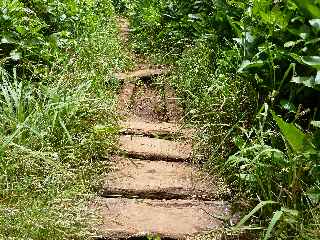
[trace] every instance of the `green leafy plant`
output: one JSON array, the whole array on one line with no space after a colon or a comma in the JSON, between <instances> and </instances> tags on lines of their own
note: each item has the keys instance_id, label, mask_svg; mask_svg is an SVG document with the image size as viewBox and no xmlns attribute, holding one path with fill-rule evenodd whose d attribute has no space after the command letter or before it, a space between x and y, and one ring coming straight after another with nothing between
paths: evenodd
<instances>
[{"instance_id":1,"label":"green leafy plant","mask_svg":"<svg viewBox=\"0 0 320 240\"><path fill-rule=\"evenodd\" d=\"M319 202L310 193L311 188L313 193L320 192L317 166L319 164L318 159L320 151L318 147L313 144L315 136L306 134L294 125L286 122L279 117L274 113L272 113L273 117L279 128L283 137L282 150L279 149L279 144L282 140L271 132L267 135L265 130L261 129L250 133L255 133L255 137L248 135L247 141L242 141L239 152L229 157L225 165L232 171L239 172L238 178L242 187L248 195L257 195L261 201L273 201L276 205L271 205L264 210L263 215L273 215L265 234L264 239L269 239L274 231L280 236L282 231L286 232L290 229L291 234L301 237L303 234L307 234L304 230L300 228L300 223L313 222L315 227L319 226L318 218L313 216L319 213L316 206ZM262 202L238 223L239 228L261 208ZM268 111L264 111L264 122L260 126L265 127ZM252 222L253 226L257 223Z\"/></svg>"},{"instance_id":2,"label":"green leafy plant","mask_svg":"<svg viewBox=\"0 0 320 240\"><path fill-rule=\"evenodd\" d=\"M266 0L184 1L180 0L164 1L152 1L136 0L126 4L128 16L133 28L131 39L132 47L140 53L152 54L157 62L173 63L175 70L171 79L180 97L189 121L198 125L199 132L195 146L199 154L194 154L201 160L206 159L209 167L220 170L238 194L246 197L251 207L270 201L277 203L260 206L245 222L260 232L263 239L276 238L285 239L289 236L298 239L317 239L319 222L318 196L319 190L318 172L319 160L319 142L320 136L318 127L320 94L319 86L319 1L315 0L302 1L298 0L278 1Z\"/></svg>"},{"instance_id":3,"label":"green leafy plant","mask_svg":"<svg viewBox=\"0 0 320 240\"><path fill-rule=\"evenodd\" d=\"M93 195L100 182L100 176L107 171L107 160L116 143L117 119L113 112L116 100L115 95L120 83L112 77L115 71L120 71L131 64L119 41L113 6L109 0L80 1L43 1L5 0L0 2L0 186L0 239L87 239L94 234L91 227L99 220L88 207L88 202Z\"/></svg>"}]
</instances>

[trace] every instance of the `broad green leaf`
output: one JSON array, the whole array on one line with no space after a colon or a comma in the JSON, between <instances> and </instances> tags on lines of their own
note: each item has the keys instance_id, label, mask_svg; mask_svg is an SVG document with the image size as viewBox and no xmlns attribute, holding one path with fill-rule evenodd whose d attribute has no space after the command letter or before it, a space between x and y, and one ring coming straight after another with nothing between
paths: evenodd
<instances>
[{"instance_id":1,"label":"broad green leaf","mask_svg":"<svg viewBox=\"0 0 320 240\"><path fill-rule=\"evenodd\" d=\"M319 69L320 71L320 56L304 56L306 57L302 57L302 61L306 64L313 67Z\"/></svg>"},{"instance_id":2,"label":"broad green leaf","mask_svg":"<svg viewBox=\"0 0 320 240\"><path fill-rule=\"evenodd\" d=\"M244 44L243 43L241 38L233 38L234 41L240 45Z\"/></svg>"},{"instance_id":3,"label":"broad green leaf","mask_svg":"<svg viewBox=\"0 0 320 240\"><path fill-rule=\"evenodd\" d=\"M305 134L293 124L292 123L288 123L279 117L273 112L272 113L273 117L277 124L280 129L281 132L286 140L287 141L294 152L302 152L308 150L314 149L308 138L306 134Z\"/></svg>"},{"instance_id":4,"label":"broad green leaf","mask_svg":"<svg viewBox=\"0 0 320 240\"><path fill-rule=\"evenodd\" d=\"M293 53L289 53L288 55L292 58L299 63L303 64L303 62L301 58L302 57L297 54Z\"/></svg>"},{"instance_id":5,"label":"broad green leaf","mask_svg":"<svg viewBox=\"0 0 320 240\"><path fill-rule=\"evenodd\" d=\"M238 71L239 72L243 72L253 68L261 68L264 64L264 62L263 61L259 61L251 62L249 60L245 60L241 65Z\"/></svg>"},{"instance_id":6,"label":"broad green leaf","mask_svg":"<svg viewBox=\"0 0 320 240\"><path fill-rule=\"evenodd\" d=\"M316 30L320 30L320 19L311 19L313 20L309 20L310 25L316 29Z\"/></svg>"},{"instance_id":7,"label":"broad green leaf","mask_svg":"<svg viewBox=\"0 0 320 240\"><path fill-rule=\"evenodd\" d=\"M249 32L245 32L244 34L243 32L244 37L246 41L246 42L251 43L253 43L255 39L253 35Z\"/></svg>"},{"instance_id":8,"label":"broad green leaf","mask_svg":"<svg viewBox=\"0 0 320 240\"><path fill-rule=\"evenodd\" d=\"M314 39L313 39L305 43L307 45L311 44L315 44L319 42L320 40L320 38L316 38Z\"/></svg>"},{"instance_id":9,"label":"broad green leaf","mask_svg":"<svg viewBox=\"0 0 320 240\"><path fill-rule=\"evenodd\" d=\"M305 18L301 16L298 16L291 19L291 21L292 23L299 22L299 24L303 24L305 22Z\"/></svg>"},{"instance_id":10,"label":"broad green leaf","mask_svg":"<svg viewBox=\"0 0 320 240\"><path fill-rule=\"evenodd\" d=\"M315 78L314 76L308 77L303 77L299 76L297 77L293 77L291 81L291 82L299 84L302 84L308 87L314 88L315 86Z\"/></svg>"},{"instance_id":11,"label":"broad green leaf","mask_svg":"<svg viewBox=\"0 0 320 240\"><path fill-rule=\"evenodd\" d=\"M295 1L301 10L305 12L304 13L313 18L318 18L320 15L320 8L316 6L313 0L295 0Z\"/></svg>"},{"instance_id":12,"label":"broad green leaf","mask_svg":"<svg viewBox=\"0 0 320 240\"><path fill-rule=\"evenodd\" d=\"M311 27L309 25L303 24L302 23L298 25L300 26L298 27L292 27L288 28L288 30L290 33L300 37L301 38L305 40L306 40L306 38L311 34L309 34L311 31Z\"/></svg>"},{"instance_id":13,"label":"broad green leaf","mask_svg":"<svg viewBox=\"0 0 320 240\"><path fill-rule=\"evenodd\" d=\"M312 121L311 124L312 125L315 127L320 128L320 121Z\"/></svg>"},{"instance_id":14,"label":"broad green leaf","mask_svg":"<svg viewBox=\"0 0 320 240\"><path fill-rule=\"evenodd\" d=\"M299 40L297 41L290 41L285 43L284 46L286 48L292 47L302 42L303 42L303 40Z\"/></svg>"},{"instance_id":15,"label":"broad green leaf","mask_svg":"<svg viewBox=\"0 0 320 240\"><path fill-rule=\"evenodd\" d=\"M320 86L319 88L320 82L320 71L318 71L316 76L304 77L299 76L295 77L292 77L291 82L299 84L302 84L306 86L307 87L313 88L317 90L320 90Z\"/></svg>"},{"instance_id":16,"label":"broad green leaf","mask_svg":"<svg viewBox=\"0 0 320 240\"><path fill-rule=\"evenodd\" d=\"M317 73L316 77L315 78L315 85L319 85L320 83L320 69Z\"/></svg>"},{"instance_id":17,"label":"broad green leaf","mask_svg":"<svg viewBox=\"0 0 320 240\"><path fill-rule=\"evenodd\" d=\"M193 20L197 20L201 19L201 16L198 14L188 14L189 19Z\"/></svg>"},{"instance_id":18,"label":"broad green leaf","mask_svg":"<svg viewBox=\"0 0 320 240\"><path fill-rule=\"evenodd\" d=\"M282 99L281 101L280 99L280 103L283 108L290 112L294 113L296 112L296 108L294 104L285 99Z\"/></svg>"},{"instance_id":19,"label":"broad green leaf","mask_svg":"<svg viewBox=\"0 0 320 240\"><path fill-rule=\"evenodd\" d=\"M21 59L22 54L21 53L16 51L17 50L14 50L10 52L10 58L15 61L17 61Z\"/></svg>"},{"instance_id":20,"label":"broad green leaf","mask_svg":"<svg viewBox=\"0 0 320 240\"><path fill-rule=\"evenodd\" d=\"M8 36L3 36L1 40L1 43L4 44L9 44L16 43L16 41L12 38Z\"/></svg>"},{"instance_id":21,"label":"broad green leaf","mask_svg":"<svg viewBox=\"0 0 320 240\"><path fill-rule=\"evenodd\" d=\"M1 43L4 44L10 43L10 41L5 37L4 36L1 40Z\"/></svg>"},{"instance_id":22,"label":"broad green leaf","mask_svg":"<svg viewBox=\"0 0 320 240\"><path fill-rule=\"evenodd\" d=\"M299 35L303 40L307 40L309 38L310 34L308 33L300 33Z\"/></svg>"},{"instance_id":23,"label":"broad green leaf","mask_svg":"<svg viewBox=\"0 0 320 240\"><path fill-rule=\"evenodd\" d=\"M276 224L280 219L283 213L283 211L281 210L277 211L276 211L273 216L267 229L267 231L265 235L264 240L266 240L270 238L271 237L271 233L273 229Z\"/></svg>"}]
</instances>

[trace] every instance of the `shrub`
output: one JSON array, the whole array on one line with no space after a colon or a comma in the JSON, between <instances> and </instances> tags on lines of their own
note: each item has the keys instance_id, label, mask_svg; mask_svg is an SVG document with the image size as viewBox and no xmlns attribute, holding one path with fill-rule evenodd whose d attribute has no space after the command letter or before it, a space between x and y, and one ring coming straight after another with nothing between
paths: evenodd
<instances>
[{"instance_id":1,"label":"shrub","mask_svg":"<svg viewBox=\"0 0 320 240\"><path fill-rule=\"evenodd\" d=\"M201 156L202 160L212 156L215 162L220 161L234 151L234 146L232 140L234 132L229 131L237 126L248 127L250 124L250 120L255 110L255 93L250 83L233 74L231 68L235 65L229 64L239 62L238 52L234 47L227 52L219 51L218 47L214 50L210 49L206 41L199 41L196 46L185 51L180 60L177 61L177 66L172 81L178 93L181 97L181 103L185 108L188 117L190 121L201 126L201 134L197 142L198 152L204 154Z\"/></svg>"}]
</instances>

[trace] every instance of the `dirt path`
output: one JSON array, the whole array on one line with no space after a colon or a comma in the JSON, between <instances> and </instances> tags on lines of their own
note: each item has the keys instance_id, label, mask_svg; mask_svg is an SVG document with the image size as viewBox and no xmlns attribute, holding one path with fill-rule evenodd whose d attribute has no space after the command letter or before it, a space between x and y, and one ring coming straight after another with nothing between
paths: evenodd
<instances>
[{"instance_id":1,"label":"dirt path","mask_svg":"<svg viewBox=\"0 0 320 240\"><path fill-rule=\"evenodd\" d=\"M192 152L191 137L194 130L182 128L183 111L177 104L174 92L166 82L166 75L171 73L163 66L151 66L143 63L133 72L117 74L118 78L124 82L119 98L118 111L123 120L120 141L121 154L113 157L112 171L106 179L101 194L99 202L101 215L104 220L101 230L103 234L102 239L131 239L146 236L158 236L171 239L184 239L205 232L221 228L229 211L227 202L222 200L227 191L223 182L218 178L201 171L190 163ZM125 42L128 37L128 24L123 18L120 22L121 35Z\"/></svg>"}]
</instances>

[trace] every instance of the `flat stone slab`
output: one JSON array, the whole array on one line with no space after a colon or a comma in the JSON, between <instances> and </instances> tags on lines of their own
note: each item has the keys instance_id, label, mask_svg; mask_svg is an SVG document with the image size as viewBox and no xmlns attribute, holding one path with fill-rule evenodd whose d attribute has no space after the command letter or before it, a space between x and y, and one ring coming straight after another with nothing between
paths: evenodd
<instances>
[{"instance_id":1,"label":"flat stone slab","mask_svg":"<svg viewBox=\"0 0 320 240\"><path fill-rule=\"evenodd\" d=\"M146 78L150 77L149 78L158 76L169 73L168 72L168 70L164 68L157 68L153 69L139 69L131 72L125 73L120 73L116 74L116 78L117 78L120 80L133 79Z\"/></svg>"},{"instance_id":2,"label":"flat stone slab","mask_svg":"<svg viewBox=\"0 0 320 240\"><path fill-rule=\"evenodd\" d=\"M181 142L177 142L161 139L144 137L140 136L124 135L120 137L120 150L126 152L129 157L142 159L155 160L178 161L185 161L190 159L192 151L192 148L191 144L183 143Z\"/></svg>"},{"instance_id":3,"label":"flat stone slab","mask_svg":"<svg viewBox=\"0 0 320 240\"><path fill-rule=\"evenodd\" d=\"M209 200L218 199L228 191L223 183L222 179L212 176L187 163L183 163L159 161L136 160L128 159L116 156L113 159L113 165L112 170L107 176L101 195L105 197L113 197L118 196L132 198L163 199L196 199Z\"/></svg>"},{"instance_id":4,"label":"flat stone slab","mask_svg":"<svg viewBox=\"0 0 320 240\"><path fill-rule=\"evenodd\" d=\"M100 229L103 233L103 238L114 239L123 239L132 237L155 236L165 237L175 239L183 239L211 230L223 227L223 223L222 219L228 215L229 210L226 202L221 201L213 202L209 202L186 200L172 200L168 201L113 198L103 199L97 204L99 206L101 215L103 218L103 224Z\"/></svg>"},{"instance_id":5,"label":"flat stone slab","mask_svg":"<svg viewBox=\"0 0 320 240\"><path fill-rule=\"evenodd\" d=\"M179 124L166 122L146 122L142 120L138 119L129 119L129 120L121 122L120 124L121 128L121 133L137 135L154 136L164 136L181 135L187 137L191 137L195 130L191 129L181 128Z\"/></svg>"}]
</instances>

